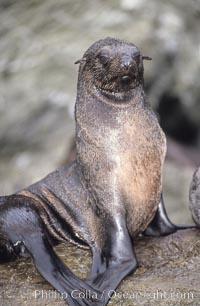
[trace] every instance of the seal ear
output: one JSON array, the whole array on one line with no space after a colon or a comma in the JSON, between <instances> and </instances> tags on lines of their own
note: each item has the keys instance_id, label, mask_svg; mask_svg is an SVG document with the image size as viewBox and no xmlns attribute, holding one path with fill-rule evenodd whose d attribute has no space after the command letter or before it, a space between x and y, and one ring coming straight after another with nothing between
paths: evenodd
<instances>
[{"instance_id":1,"label":"seal ear","mask_svg":"<svg viewBox=\"0 0 200 306\"><path fill-rule=\"evenodd\" d=\"M79 64L81 61L81 59L80 59L76 61L75 60L74 64Z\"/></svg>"},{"instance_id":2,"label":"seal ear","mask_svg":"<svg viewBox=\"0 0 200 306\"><path fill-rule=\"evenodd\" d=\"M74 62L74 64L80 64L81 62L85 62L86 60L86 58L82 58Z\"/></svg>"},{"instance_id":3,"label":"seal ear","mask_svg":"<svg viewBox=\"0 0 200 306\"><path fill-rule=\"evenodd\" d=\"M152 60L152 58L148 56L142 56L142 59L145 60Z\"/></svg>"}]
</instances>

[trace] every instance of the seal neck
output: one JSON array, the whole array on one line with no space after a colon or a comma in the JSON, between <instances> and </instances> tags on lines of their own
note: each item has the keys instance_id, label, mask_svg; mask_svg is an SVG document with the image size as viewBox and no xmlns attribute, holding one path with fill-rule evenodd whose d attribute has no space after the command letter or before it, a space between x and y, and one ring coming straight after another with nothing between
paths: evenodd
<instances>
[{"instance_id":1,"label":"seal neck","mask_svg":"<svg viewBox=\"0 0 200 306\"><path fill-rule=\"evenodd\" d=\"M107 104L116 108L127 107L135 106L141 104L145 104L145 95L144 91L143 84L138 84L135 88L125 92L115 92L103 90L92 84L84 80L85 81L81 81L78 87L77 94L77 99L78 103L83 103L87 105L94 101L94 99L99 103Z\"/></svg>"}]
</instances>

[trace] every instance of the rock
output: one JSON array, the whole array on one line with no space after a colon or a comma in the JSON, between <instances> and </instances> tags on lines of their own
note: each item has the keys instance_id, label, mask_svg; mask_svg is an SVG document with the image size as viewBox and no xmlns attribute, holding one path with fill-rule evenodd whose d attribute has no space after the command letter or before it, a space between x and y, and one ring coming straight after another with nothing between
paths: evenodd
<instances>
[{"instance_id":1,"label":"rock","mask_svg":"<svg viewBox=\"0 0 200 306\"><path fill-rule=\"evenodd\" d=\"M192 229L178 232L170 236L158 238L138 238L135 244L135 249L139 264L139 269L133 274L126 278L115 292L109 304L117 306L158 305L199 305L199 296L200 292L199 288L200 278L200 239L199 230ZM31 260L20 259L20 260L0 266L0 272L1 276L0 285L1 305L16 305L14 306L30 305L37 306L66 305L59 294L39 276L35 269ZM60 256L75 274L83 278L88 274L91 261L91 256L89 251L84 251L74 246L69 244L60 246L56 248Z\"/></svg>"},{"instance_id":2,"label":"rock","mask_svg":"<svg viewBox=\"0 0 200 306\"><path fill-rule=\"evenodd\" d=\"M163 194L166 208L171 220L176 224L188 224L192 223L191 213L189 209L189 188L194 170L194 168L188 167L183 167L182 165L178 165L174 163L165 162L164 166L163 177Z\"/></svg>"},{"instance_id":3,"label":"rock","mask_svg":"<svg viewBox=\"0 0 200 306\"><path fill-rule=\"evenodd\" d=\"M190 187L190 208L192 215L193 219L197 225L198 226L200 227L200 167L198 168L197 168L193 175L192 181Z\"/></svg>"}]
</instances>

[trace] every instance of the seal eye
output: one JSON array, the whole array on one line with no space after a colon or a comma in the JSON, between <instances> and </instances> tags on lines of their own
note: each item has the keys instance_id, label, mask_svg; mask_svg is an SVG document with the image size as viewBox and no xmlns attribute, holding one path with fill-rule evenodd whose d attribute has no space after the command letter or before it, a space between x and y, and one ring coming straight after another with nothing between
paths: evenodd
<instances>
[{"instance_id":1,"label":"seal eye","mask_svg":"<svg viewBox=\"0 0 200 306\"><path fill-rule=\"evenodd\" d=\"M141 56L139 52L137 52L137 53L133 55L133 58L136 62L137 63L141 62L140 61Z\"/></svg>"},{"instance_id":2,"label":"seal eye","mask_svg":"<svg viewBox=\"0 0 200 306\"><path fill-rule=\"evenodd\" d=\"M105 66L108 64L109 60L109 56L107 54L101 53L100 53L98 57L99 57L99 60L102 65Z\"/></svg>"}]
</instances>

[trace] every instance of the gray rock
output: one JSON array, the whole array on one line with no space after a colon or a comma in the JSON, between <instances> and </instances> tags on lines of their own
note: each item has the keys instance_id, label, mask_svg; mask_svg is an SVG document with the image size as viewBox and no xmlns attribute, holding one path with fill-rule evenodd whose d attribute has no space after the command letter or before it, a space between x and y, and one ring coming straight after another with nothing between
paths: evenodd
<instances>
[{"instance_id":1,"label":"gray rock","mask_svg":"<svg viewBox=\"0 0 200 306\"><path fill-rule=\"evenodd\" d=\"M190 187L190 208L192 215L193 219L198 226L200 227L200 167L195 170Z\"/></svg>"}]
</instances>

